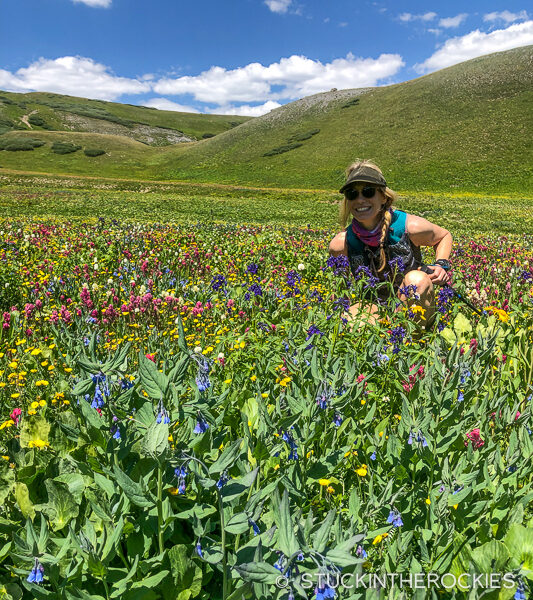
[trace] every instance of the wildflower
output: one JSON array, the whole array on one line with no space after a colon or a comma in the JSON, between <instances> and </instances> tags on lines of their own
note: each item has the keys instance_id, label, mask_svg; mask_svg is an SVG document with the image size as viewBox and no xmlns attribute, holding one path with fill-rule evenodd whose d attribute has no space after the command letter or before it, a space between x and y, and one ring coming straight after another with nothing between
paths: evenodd
<instances>
[{"instance_id":1,"label":"wildflower","mask_svg":"<svg viewBox=\"0 0 533 600\"><path fill-rule=\"evenodd\" d=\"M343 420L342 415L338 414L340 413L335 413L335 415L333 421L335 426L338 427L342 424Z\"/></svg>"},{"instance_id":2,"label":"wildflower","mask_svg":"<svg viewBox=\"0 0 533 600\"><path fill-rule=\"evenodd\" d=\"M200 541L198 541L195 548L198 555L198 557L199 555L202 559L203 557L202 547Z\"/></svg>"},{"instance_id":3,"label":"wildflower","mask_svg":"<svg viewBox=\"0 0 533 600\"><path fill-rule=\"evenodd\" d=\"M482 448L485 442L480 436L480 432L479 428L477 428L466 434L467 440L464 441L465 446L468 446L470 440L474 449Z\"/></svg>"},{"instance_id":4,"label":"wildflower","mask_svg":"<svg viewBox=\"0 0 533 600\"><path fill-rule=\"evenodd\" d=\"M200 413L198 413L197 422L193 432L198 434L203 433L209 428L209 424L204 420Z\"/></svg>"},{"instance_id":5,"label":"wildflower","mask_svg":"<svg viewBox=\"0 0 533 600\"><path fill-rule=\"evenodd\" d=\"M321 337L325 334L314 325L311 325L307 332L307 334L306 341L310 339L313 335L317 334Z\"/></svg>"},{"instance_id":6,"label":"wildflower","mask_svg":"<svg viewBox=\"0 0 533 600\"><path fill-rule=\"evenodd\" d=\"M427 447L428 445L426 438L425 438L420 430L419 429L416 435L416 441L413 435L413 431L411 430L408 441L408 445L412 445L414 440L415 441L422 447Z\"/></svg>"},{"instance_id":7,"label":"wildflower","mask_svg":"<svg viewBox=\"0 0 533 600\"><path fill-rule=\"evenodd\" d=\"M112 435L113 439L118 440L122 439L121 438L120 430L118 425L116 424L115 424L110 428L110 432Z\"/></svg>"},{"instance_id":8,"label":"wildflower","mask_svg":"<svg viewBox=\"0 0 533 600\"><path fill-rule=\"evenodd\" d=\"M517 587L517 589L513 597L514 600L526 600L525 590L526 592L526 590L524 582L520 577Z\"/></svg>"},{"instance_id":9,"label":"wildflower","mask_svg":"<svg viewBox=\"0 0 533 600\"><path fill-rule=\"evenodd\" d=\"M406 334L406 330L403 327L399 326L393 329L392 329L390 333L391 341L393 345L393 354L397 354L400 350L400 346L402 343Z\"/></svg>"},{"instance_id":10,"label":"wildflower","mask_svg":"<svg viewBox=\"0 0 533 600\"><path fill-rule=\"evenodd\" d=\"M367 558L367 553L361 545L358 545L356 551L356 556L362 557L363 558Z\"/></svg>"},{"instance_id":11,"label":"wildflower","mask_svg":"<svg viewBox=\"0 0 533 600\"><path fill-rule=\"evenodd\" d=\"M175 476L179 479L177 491L178 494L184 494L186 489L186 482L187 470L186 466L183 465L175 469Z\"/></svg>"},{"instance_id":12,"label":"wildflower","mask_svg":"<svg viewBox=\"0 0 533 600\"><path fill-rule=\"evenodd\" d=\"M377 360L376 362L377 366L380 366L386 363L390 360L389 356L385 353L378 353L377 356Z\"/></svg>"},{"instance_id":13,"label":"wildflower","mask_svg":"<svg viewBox=\"0 0 533 600\"><path fill-rule=\"evenodd\" d=\"M229 481L229 478L226 471L224 471L221 475L219 479L216 483L216 486L220 491L224 485Z\"/></svg>"},{"instance_id":14,"label":"wildflower","mask_svg":"<svg viewBox=\"0 0 533 600\"><path fill-rule=\"evenodd\" d=\"M448 286L442 286L437 293L437 310L442 314L446 313L454 294L453 289Z\"/></svg>"},{"instance_id":15,"label":"wildflower","mask_svg":"<svg viewBox=\"0 0 533 600\"><path fill-rule=\"evenodd\" d=\"M398 527L403 526L403 521L400 513L396 509L392 509L387 519L387 523L389 523L393 525L393 527Z\"/></svg>"},{"instance_id":16,"label":"wildflower","mask_svg":"<svg viewBox=\"0 0 533 600\"><path fill-rule=\"evenodd\" d=\"M413 284L405 286L399 288L399 293L407 298L419 299L420 296L416 293L417 291L417 286ZM413 312L415 312L414 307L412 307ZM416 307L417 308L422 308L420 307Z\"/></svg>"},{"instance_id":17,"label":"wildflower","mask_svg":"<svg viewBox=\"0 0 533 600\"><path fill-rule=\"evenodd\" d=\"M375 461L376 459L376 452L374 451L370 457L371 460Z\"/></svg>"},{"instance_id":18,"label":"wildflower","mask_svg":"<svg viewBox=\"0 0 533 600\"><path fill-rule=\"evenodd\" d=\"M194 355L192 356L196 361L198 365L197 375L195 380L197 385L200 392L205 392L211 386L211 382L209 378L210 366L209 360L202 356Z\"/></svg>"},{"instance_id":19,"label":"wildflower","mask_svg":"<svg viewBox=\"0 0 533 600\"><path fill-rule=\"evenodd\" d=\"M354 471L361 477L363 477L367 475L367 465L365 464L362 465L357 469Z\"/></svg>"},{"instance_id":20,"label":"wildflower","mask_svg":"<svg viewBox=\"0 0 533 600\"><path fill-rule=\"evenodd\" d=\"M155 358L155 354L151 353L145 354L146 358L155 363L156 362Z\"/></svg>"},{"instance_id":21,"label":"wildflower","mask_svg":"<svg viewBox=\"0 0 533 600\"><path fill-rule=\"evenodd\" d=\"M321 586L317 586L314 591L316 595L314 600L324 600L331 599L336 597L336 593L334 588L330 587L326 582Z\"/></svg>"},{"instance_id":22,"label":"wildflower","mask_svg":"<svg viewBox=\"0 0 533 600\"><path fill-rule=\"evenodd\" d=\"M166 424L170 424L170 417L163 404L161 400L158 405L158 413L156 419L156 423L159 424L163 423Z\"/></svg>"},{"instance_id":23,"label":"wildflower","mask_svg":"<svg viewBox=\"0 0 533 600\"><path fill-rule=\"evenodd\" d=\"M253 275L256 275L258 271L258 265L254 263L250 263L245 271Z\"/></svg>"},{"instance_id":24,"label":"wildflower","mask_svg":"<svg viewBox=\"0 0 533 600\"><path fill-rule=\"evenodd\" d=\"M34 565L27 578L28 583L34 583L39 584L43 582L44 576L44 567L36 557Z\"/></svg>"},{"instance_id":25,"label":"wildflower","mask_svg":"<svg viewBox=\"0 0 533 600\"><path fill-rule=\"evenodd\" d=\"M249 525L251 526L254 532L254 535L259 535L261 532L256 522L249 518L248 521Z\"/></svg>"},{"instance_id":26,"label":"wildflower","mask_svg":"<svg viewBox=\"0 0 533 600\"><path fill-rule=\"evenodd\" d=\"M322 268L323 270L326 268L330 268L334 269L334 275L338 276L340 275L344 275L348 272L349 268L349 260L347 256L344 255L340 255L336 257L331 256L327 259L326 266Z\"/></svg>"},{"instance_id":27,"label":"wildflower","mask_svg":"<svg viewBox=\"0 0 533 600\"><path fill-rule=\"evenodd\" d=\"M223 287L227 284L227 280L224 276L219 274L214 277L213 278L210 285L213 290L216 291Z\"/></svg>"},{"instance_id":28,"label":"wildflower","mask_svg":"<svg viewBox=\"0 0 533 600\"><path fill-rule=\"evenodd\" d=\"M388 536L388 533L384 533L375 537L372 543L373 545L377 545L379 543Z\"/></svg>"}]
</instances>

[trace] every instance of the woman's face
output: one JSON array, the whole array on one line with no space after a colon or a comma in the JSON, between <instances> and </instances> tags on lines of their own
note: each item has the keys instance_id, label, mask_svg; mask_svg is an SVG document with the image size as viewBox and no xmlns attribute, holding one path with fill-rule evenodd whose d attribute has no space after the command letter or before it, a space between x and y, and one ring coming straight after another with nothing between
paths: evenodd
<instances>
[{"instance_id":1,"label":"woman's face","mask_svg":"<svg viewBox=\"0 0 533 600\"><path fill-rule=\"evenodd\" d=\"M381 209L386 202L386 198L382 191L375 186L370 184L356 182L345 192L350 212L355 219L366 229L371 230L377 226L381 218ZM373 192L371 197L366 197ZM360 192L364 189L364 194ZM359 192L356 195L355 191Z\"/></svg>"}]
</instances>

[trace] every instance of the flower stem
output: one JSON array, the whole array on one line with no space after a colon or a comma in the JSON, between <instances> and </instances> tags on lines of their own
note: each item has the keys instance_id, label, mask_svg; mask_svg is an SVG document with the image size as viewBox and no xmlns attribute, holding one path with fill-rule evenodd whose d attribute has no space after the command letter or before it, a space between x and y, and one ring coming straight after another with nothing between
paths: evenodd
<instances>
[{"instance_id":1,"label":"flower stem","mask_svg":"<svg viewBox=\"0 0 533 600\"><path fill-rule=\"evenodd\" d=\"M220 491L218 492L219 508L220 519L221 535L222 556L223 579L222 596L222 600L226 600L227 586L227 558L225 545L226 541L226 536L224 516L224 510L222 498Z\"/></svg>"},{"instance_id":2,"label":"flower stem","mask_svg":"<svg viewBox=\"0 0 533 600\"><path fill-rule=\"evenodd\" d=\"M162 497L162 469L160 464L158 464L157 477L157 503L158 525L158 533L159 553L162 554L164 550L163 533L164 535L163 522Z\"/></svg>"}]
</instances>

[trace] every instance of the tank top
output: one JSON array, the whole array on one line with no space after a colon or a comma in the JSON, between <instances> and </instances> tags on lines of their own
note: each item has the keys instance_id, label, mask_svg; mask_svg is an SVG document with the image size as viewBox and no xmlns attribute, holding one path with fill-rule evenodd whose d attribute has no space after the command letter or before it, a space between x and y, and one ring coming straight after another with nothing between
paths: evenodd
<instances>
[{"instance_id":1,"label":"tank top","mask_svg":"<svg viewBox=\"0 0 533 600\"><path fill-rule=\"evenodd\" d=\"M363 243L352 230L351 223L346 229L346 237L348 252L348 256L351 272L355 276L357 269L362 266L369 267L374 275L381 281L391 280L395 268L390 268L389 261L395 258L401 259L400 264L396 272L396 277L393 284L396 291L403 280L404 274L423 265L420 248L413 244L406 229L407 212L394 209L392 214L391 223L384 248L387 259L387 264L381 273L377 273L380 263L380 247L374 248Z\"/></svg>"}]
</instances>

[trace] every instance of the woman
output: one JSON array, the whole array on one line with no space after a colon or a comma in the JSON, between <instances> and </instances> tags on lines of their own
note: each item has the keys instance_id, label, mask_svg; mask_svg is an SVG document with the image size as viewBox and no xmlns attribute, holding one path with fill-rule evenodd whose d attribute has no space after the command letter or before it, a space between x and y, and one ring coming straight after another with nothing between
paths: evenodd
<instances>
[{"instance_id":1,"label":"woman","mask_svg":"<svg viewBox=\"0 0 533 600\"><path fill-rule=\"evenodd\" d=\"M435 314L434 296L434 286L451 282L449 258L452 246L452 236L448 231L420 217L391 208L398 195L389 188L379 167L367 160L353 162L346 170L346 182L339 191L345 195L340 208L340 222L344 227L349 217L353 217L352 223L330 241L329 251L332 256L344 255L348 257L352 274L357 278L361 270L368 272L380 281L391 281L397 297L403 301L423 307L414 315L417 321L422 320L428 328L433 322ZM427 266L422 263L420 246L431 246L435 248L435 263ZM388 295L387 289L383 292L384 286L380 286L375 302L385 301ZM359 302L350 307L352 319L361 307ZM370 306L370 314L374 316L378 309L377 303ZM375 322L375 316L369 320Z\"/></svg>"}]
</instances>

